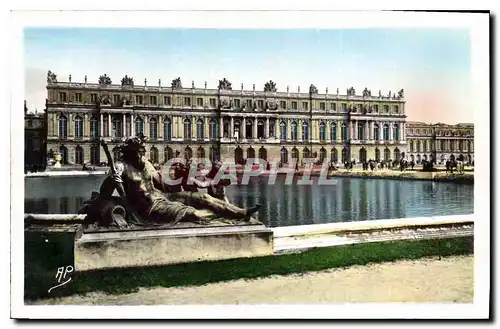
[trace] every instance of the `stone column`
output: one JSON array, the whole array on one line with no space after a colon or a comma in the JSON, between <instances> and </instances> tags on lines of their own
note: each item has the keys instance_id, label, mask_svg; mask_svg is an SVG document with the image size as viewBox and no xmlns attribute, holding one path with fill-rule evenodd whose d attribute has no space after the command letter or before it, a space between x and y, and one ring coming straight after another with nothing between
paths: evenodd
<instances>
[{"instance_id":1,"label":"stone column","mask_svg":"<svg viewBox=\"0 0 500 329\"><path fill-rule=\"evenodd\" d=\"M350 121L348 126L349 132L348 134L350 139L353 139L353 121Z\"/></svg>"},{"instance_id":2,"label":"stone column","mask_svg":"<svg viewBox=\"0 0 500 329\"><path fill-rule=\"evenodd\" d=\"M232 116L230 119L230 129L229 136L232 140L234 137L234 119Z\"/></svg>"},{"instance_id":3,"label":"stone column","mask_svg":"<svg viewBox=\"0 0 500 329\"><path fill-rule=\"evenodd\" d=\"M163 120L163 116L159 115L158 117L157 126L157 134L158 138L163 138L164 140L164 129ZM165 152L160 152L159 150L159 153L163 153Z\"/></svg>"},{"instance_id":4,"label":"stone column","mask_svg":"<svg viewBox=\"0 0 500 329\"><path fill-rule=\"evenodd\" d=\"M291 124L290 119L287 118L286 121L286 139L289 140L291 139Z\"/></svg>"},{"instance_id":5,"label":"stone column","mask_svg":"<svg viewBox=\"0 0 500 329\"><path fill-rule=\"evenodd\" d=\"M267 140L270 136L269 135L269 130L270 122L269 124L269 119L267 116L266 120L265 133L265 137Z\"/></svg>"},{"instance_id":6,"label":"stone column","mask_svg":"<svg viewBox=\"0 0 500 329\"><path fill-rule=\"evenodd\" d=\"M241 138L244 139L246 139L246 119L244 116L242 120L242 124L241 131L242 129L242 134Z\"/></svg>"},{"instance_id":7,"label":"stone column","mask_svg":"<svg viewBox=\"0 0 500 329\"><path fill-rule=\"evenodd\" d=\"M205 139L211 138L210 137L210 128L209 121L208 117L204 117L205 129Z\"/></svg>"},{"instance_id":8,"label":"stone column","mask_svg":"<svg viewBox=\"0 0 500 329\"><path fill-rule=\"evenodd\" d=\"M337 120L337 135L336 137L337 141L341 141L341 136L342 138L341 132L343 121L339 120L338 122Z\"/></svg>"},{"instance_id":9,"label":"stone column","mask_svg":"<svg viewBox=\"0 0 500 329\"><path fill-rule=\"evenodd\" d=\"M148 115L144 115L144 128L143 126L144 135L149 138L150 137L149 132L149 126L148 119Z\"/></svg>"},{"instance_id":10,"label":"stone column","mask_svg":"<svg viewBox=\"0 0 500 329\"><path fill-rule=\"evenodd\" d=\"M405 141L406 139L406 131L405 122L401 122L400 125L400 141Z\"/></svg>"},{"instance_id":11,"label":"stone column","mask_svg":"<svg viewBox=\"0 0 500 329\"><path fill-rule=\"evenodd\" d=\"M111 113L108 113L108 137L111 136L112 136L112 128L111 117Z\"/></svg>"},{"instance_id":12,"label":"stone column","mask_svg":"<svg viewBox=\"0 0 500 329\"><path fill-rule=\"evenodd\" d=\"M379 128L379 140L382 141L383 141L383 127L385 123L385 122L378 121L380 122L378 122Z\"/></svg>"},{"instance_id":13,"label":"stone column","mask_svg":"<svg viewBox=\"0 0 500 329\"><path fill-rule=\"evenodd\" d=\"M103 130L104 126L104 122L103 115L101 112L100 119L100 136L103 136L104 132Z\"/></svg>"},{"instance_id":14,"label":"stone column","mask_svg":"<svg viewBox=\"0 0 500 329\"><path fill-rule=\"evenodd\" d=\"M126 135L126 115L127 114L123 113L122 126L122 136L125 137L129 137L127 136Z\"/></svg>"},{"instance_id":15,"label":"stone column","mask_svg":"<svg viewBox=\"0 0 500 329\"><path fill-rule=\"evenodd\" d=\"M198 125L197 122L197 118L194 116L192 116L191 121L192 123L191 128L192 126L191 133L191 138L195 138L196 139L198 137L197 132Z\"/></svg>"},{"instance_id":16,"label":"stone column","mask_svg":"<svg viewBox=\"0 0 500 329\"><path fill-rule=\"evenodd\" d=\"M72 137L74 136L73 131L74 128L73 117L71 113L68 113L68 119L67 123L68 137ZM69 148L68 151L69 153Z\"/></svg>"},{"instance_id":17,"label":"stone column","mask_svg":"<svg viewBox=\"0 0 500 329\"><path fill-rule=\"evenodd\" d=\"M83 137L89 137L89 130L88 125L89 123L88 116L85 112L84 116L83 127Z\"/></svg>"},{"instance_id":18,"label":"stone column","mask_svg":"<svg viewBox=\"0 0 500 329\"><path fill-rule=\"evenodd\" d=\"M135 115L131 114L131 136L135 136L135 125L134 116Z\"/></svg>"},{"instance_id":19,"label":"stone column","mask_svg":"<svg viewBox=\"0 0 500 329\"><path fill-rule=\"evenodd\" d=\"M370 138L370 123L369 121L365 121L365 140L369 140Z\"/></svg>"},{"instance_id":20,"label":"stone column","mask_svg":"<svg viewBox=\"0 0 500 329\"><path fill-rule=\"evenodd\" d=\"M224 129L223 124L223 119L221 116L220 120L219 124L220 124L219 130L220 136L221 139L223 136Z\"/></svg>"},{"instance_id":21,"label":"stone column","mask_svg":"<svg viewBox=\"0 0 500 329\"><path fill-rule=\"evenodd\" d=\"M393 131L394 126L393 122L390 122L389 125L389 140L392 141L394 140Z\"/></svg>"},{"instance_id":22,"label":"stone column","mask_svg":"<svg viewBox=\"0 0 500 329\"><path fill-rule=\"evenodd\" d=\"M257 122L257 118L255 117L253 121L254 121L253 130L253 139L257 139L257 126L258 128Z\"/></svg>"}]
</instances>

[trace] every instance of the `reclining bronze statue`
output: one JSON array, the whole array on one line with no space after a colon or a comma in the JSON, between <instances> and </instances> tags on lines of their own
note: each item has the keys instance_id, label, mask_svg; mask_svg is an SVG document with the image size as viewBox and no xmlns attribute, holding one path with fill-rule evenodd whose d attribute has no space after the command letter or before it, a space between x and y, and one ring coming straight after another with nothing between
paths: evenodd
<instances>
[{"instance_id":1,"label":"reclining bronze statue","mask_svg":"<svg viewBox=\"0 0 500 329\"><path fill-rule=\"evenodd\" d=\"M174 225L181 222L189 222L206 224L216 220L225 222L238 221L249 221L260 208L259 204L247 209L241 208L229 203L225 197L219 197L215 191L220 191L220 185L229 184L229 180L217 182L201 182L194 178L190 179L186 167L179 163L171 167L167 181L176 179L180 182L175 185L167 184L162 176L145 157L144 136L140 135L126 140L120 148L120 154L123 165L123 171L119 172L116 167L105 142L101 142L107 157L111 172L105 179L100 188L100 192L93 192L90 200L86 202L80 212L86 214L89 224L101 226L116 226L124 228L134 225L144 226L153 225ZM197 192L188 186L196 186L202 188L207 188L214 193ZM119 197L113 196L115 188L118 192Z\"/></svg>"}]
</instances>

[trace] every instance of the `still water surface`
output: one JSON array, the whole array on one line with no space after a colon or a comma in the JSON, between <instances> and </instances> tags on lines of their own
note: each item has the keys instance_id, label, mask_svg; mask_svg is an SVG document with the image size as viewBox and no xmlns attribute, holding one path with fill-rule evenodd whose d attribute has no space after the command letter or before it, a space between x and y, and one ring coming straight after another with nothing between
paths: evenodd
<instances>
[{"instance_id":1,"label":"still water surface","mask_svg":"<svg viewBox=\"0 0 500 329\"><path fill-rule=\"evenodd\" d=\"M444 182L389 180L381 179L335 178L336 185L284 185L285 177L279 176L274 185L269 185L267 177L252 178L248 186L229 186L226 191L231 202L240 206L248 207L258 203L262 204L258 219L270 227L370 220L463 214L472 214L474 201L474 185L459 184ZM25 213L77 213L83 202L89 198L92 191L98 191L104 176L81 177L25 178ZM314 183L319 178L313 178Z\"/></svg>"}]
</instances>

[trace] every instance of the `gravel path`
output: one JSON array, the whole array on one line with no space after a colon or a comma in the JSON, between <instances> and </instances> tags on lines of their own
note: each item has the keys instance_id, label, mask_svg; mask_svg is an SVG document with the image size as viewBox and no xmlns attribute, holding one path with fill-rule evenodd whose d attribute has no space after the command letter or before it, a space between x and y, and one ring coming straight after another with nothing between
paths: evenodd
<instances>
[{"instance_id":1,"label":"gravel path","mask_svg":"<svg viewBox=\"0 0 500 329\"><path fill-rule=\"evenodd\" d=\"M93 293L82 296L76 296L40 301L36 304L125 305L179 304L214 304L307 303L370 302L446 302L469 303L473 302L473 270L474 260L473 256L454 256L440 259L428 258L412 261L401 261L329 270L295 275L275 276L250 280L239 280L209 284L197 287L157 288L140 289L137 293L118 295L108 295L101 293Z\"/></svg>"}]
</instances>

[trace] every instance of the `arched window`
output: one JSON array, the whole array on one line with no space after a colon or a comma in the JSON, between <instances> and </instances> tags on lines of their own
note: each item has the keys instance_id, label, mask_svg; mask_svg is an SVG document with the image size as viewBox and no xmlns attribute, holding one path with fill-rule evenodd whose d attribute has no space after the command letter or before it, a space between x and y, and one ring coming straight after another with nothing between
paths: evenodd
<instances>
[{"instance_id":1,"label":"arched window","mask_svg":"<svg viewBox=\"0 0 500 329\"><path fill-rule=\"evenodd\" d=\"M427 152L427 141L425 140L422 141L422 146L423 152Z\"/></svg>"},{"instance_id":2,"label":"arched window","mask_svg":"<svg viewBox=\"0 0 500 329\"><path fill-rule=\"evenodd\" d=\"M255 150L251 147L247 149L247 159L254 159L255 157Z\"/></svg>"},{"instance_id":3,"label":"arched window","mask_svg":"<svg viewBox=\"0 0 500 329\"><path fill-rule=\"evenodd\" d=\"M234 154L235 158L235 163L238 164L244 164L243 150L242 150L240 146L238 146L235 150Z\"/></svg>"},{"instance_id":4,"label":"arched window","mask_svg":"<svg viewBox=\"0 0 500 329\"><path fill-rule=\"evenodd\" d=\"M331 160L333 163L337 163L338 161L338 152L336 148L332 148L331 153Z\"/></svg>"},{"instance_id":5,"label":"arched window","mask_svg":"<svg viewBox=\"0 0 500 329\"><path fill-rule=\"evenodd\" d=\"M164 122L164 138L166 141L170 141L172 137L172 124L170 118L166 118Z\"/></svg>"},{"instance_id":6,"label":"arched window","mask_svg":"<svg viewBox=\"0 0 500 329\"><path fill-rule=\"evenodd\" d=\"M168 147L165 147L164 151L164 155L165 161L166 162L173 158L173 151L170 147L166 146Z\"/></svg>"},{"instance_id":7,"label":"arched window","mask_svg":"<svg viewBox=\"0 0 500 329\"><path fill-rule=\"evenodd\" d=\"M320 141L325 141L326 139L326 131L325 124L324 122L320 122L319 129L319 135ZM325 151L326 153L326 150Z\"/></svg>"},{"instance_id":8,"label":"arched window","mask_svg":"<svg viewBox=\"0 0 500 329\"><path fill-rule=\"evenodd\" d=\"M326 149L322 148L321 147L319 154L319 160L321 163L325 163L323 162L325 161L327 157L327 153Z\"/></svg>"},{"instance_id":9,"label":"arched window","mask_svg":"<svg viewBox=\"0 0 500 329\"><path fill-rule=\"evenodd\" d=\"M291 126L291 140L296 141L297 141L298 137L297 130L297 123L294 121L292 121Z\"/></svg>"},{"instance_id":10,"label":"arched window","mask_svg":"<svg viewBox=\"0 0 500 329\"><path fill-rule=\"evenodd\" d=\"M280 138L282 141L286 141L287 137L287 130L286 123L285 121L281 121L280 124Z\"/></svg>"},{"instance_id":11,"label":"arched window","mask_svg":"<svg viewBox=\"0 0 500 329\"><path fill-rule=\"evenodd\" d=\"M200 139L204 139L204 123L202 119L198 119L197 124L197 138Z\"/></svg>"},{"instance_id":12,"label":"arched window","mask_svg":"<svg viewBox=\"0 0 500 329\"><path fill-rule=\"evenodd\" d=\"M185 159L190 160L192 157L192 150L189 146L185 148L185 153L184 151L185 157Z\"/></svg>"},{"instance_id":13,"label":"arched window","mask_svg":"<svg viewBox=\"0 0 500 329\"><path fill-rule=\"evenodd\" d=\"M362 122L358 122L357 127L358 129L357 140L365 140L365 134L364 123Z\"/></svg>"},{"instance_id":14,"label":"arched window","mask_svg":"<svg viewBox=\"0 0 500 329\"><path fill-rule=\"evenodd\" d=\"M76 116L75 119L75 138L81 139L82 137L83 139L83 121L81 117L80 116Z\"/></svg>"},{"instance_id":15,"label":"arched window","mask_svg":"<svg viewBox=\"0 0 500 329\"><path fill-rule=\"evenodd\" d=\"M199 146L197 150L197 158L201 159L204 158L205 158L205 151L203 147L201 146Z\"/></svg>"},{"instance_id":16,"label":"arched window","mask_svg":"<svg viewBox=\"0 0 500 329\"><path fill-rule=\"evenodd\" d=\"M384 159L385 161L389 161L390 159L390 151L387 147L384 151Z\"/></svg>"},{"instance_id":17,"label":"arched window","mask_svg":"<svg viewBox=\"0 0 500 329\"><path fill-rule=\"evenodd\" d=\"M388 141L389 139L389 126L388 124L384 124L383 127L383 137L384 141Z\"/></svg>"},{"instance_id":18,"label":"arched window","mask_svg":"<svg viewBox=\"0 0 500 329\"><path fill-rule=\"evenodd\" d=\"M341 130L341 137L342 141L347 141L348 139L348 130L347 125L346 123L342 123Z\"/></svg>"},{"instance_id":19,"label":"arched window","mask_svg":"<svg viewBox=\"0 0 500 329\"><path fill-rule=\"evenodd\" d=\"M158 164L159 162L159 153L157 148L153 146L150 150L150 162L153 164Z\"/></svg>"},{"instance_id":20,"label":"arched window","mask_svg":"<svg viewBox=\"0 0 500 329\"><path fill-rule=\"evenodd\" d=\"M380 151L377 147L375 150L375 161L379 162L381 159Z\"/></svg>"},{"instance_id":21,"label":"arched window","mask_svg":"<svg viewBox=\"0 0 500 329\"><path fill-rule=\"evenodd\" d=\"M331 141L335 141L337 138L337 126L335 122L332 122L330 127L331 131L331 135L330 137Z\"/></svg>"},{"instance_id":22,"label":"arched window","mask_svg":"<svg viewBox=\"0 0 500 329\"><path fill-rule=\"evenodd\" d=\"M59 137L62 138L67 138L67 119L64 115L60 115L59 118L59 124L58 122L59 130Z\"/></svg>"},{"instance_id":23,"label":"arched window","mask_svg":"<svg viewBox=\"0 0 500 329\"><path fill-rule=\"evenodd\" d=\"M292 159L295 159L297 162L299 158L299 153L298 149L294 147L292 150Z\"/></svg>"},{"instance_id":24,"label":"arched window","mask_svg":"<svg viewBox=\"0 0 500 329\"><path fill-rule=\"evenodd\" d=\"M266 161L267 159L267 150L263 147L262 146L259 150L259 158Z\"/></svg>"},{"instance_id":25,"label":"arched window","mask_svg":"<svg viewBox=\"0 0 500 329\"><path fill-rule=\"evenodd\" d=\"M135 134L137 135L141 134L144 134L144 129L143 119L139 117L138 117L135 122Z\"/></svg>"},{"instance_id":26,"label":"arched window","mask_svg":"<svg viewBox=\"0 0 500 329\"><path fill-rule=\"evenodd\" d=\"M441 140L440 143L440 149L441 151L445 151L445 140Z\"/></svg>"},{"instance_id":27,"label":"arched window","mask_svg":"<svg viewBox=\"0 0 500 329\"><path fill-rule=\"evenodd\" d=\"M122 120L119 115L114 115L112 119L112 137L123 137L122 132L122 126L123 128Z\"/></svg>"},{"instance_id":28,"label":"arched window","mask_svg":"<svg viewBox=\"0 0 500 329\"><path fill-rule=\"evenodd\" d=\"M288 162L288 153L287 149L283 147L280 152L280 159L282 164L287 164Z\"/></svg>"},{"instance_id":29,"label":"arched window","mask_svg":"<svg viewBox=\"0 0 500 329\"><path fill-rule=\"evenodd\" d=\"M158 126L157 119L155 118L151 118L149 121L149 131L150 137L152 140L156 140L158 137ZM157 161L154 163L158 163ZM158 152L158 150L155 151Z\"/></svg>"},{"instance_id":30,"label":"arched window","mask_svg":"<svg viewBox=\"0 0 500 329\"><path fill-rule=\"evenodd\" d=\"M302 124L302 140L304 141L308 141L309 139L309 127L308 122L304 121Z\"/></svg>"},{"instance_id":31,"label":"arched window","mask_svg":"<svg viewBox=\"0 0 500 329\"><path fill-rule=\"evenodd\" d=\"M398 141L399 141L399 128L398 124L394 124L393 127L393 140Z\"/></svg>"},{"instance_id":32,"label":"arched window","mask_svg":"<svg viewBox=\"0 0 500 329\"><path fill-rule=\"evenodd\" d=\"M342 162L343 163L347 162L349 160L348 157L348 152L347 148L344 147L342 150L341 158Z\"/></svg>"},{"instance_id":33,"label":"arched window","mask_svg":"<svg viewBox=\"0 0 500 329\"><path fill-rule=\"evenodd\" d=\"M216 139L218 135L217 131L217 123L215 119L211 119L209 123L209 138L212 139Z\"/></svg>"},{"instance_id":34,"label":"arched window","mask_svg":"<svg viewBox=\"0 0 500 329\"><path fill-rule=\"evenodd\" d=\"M397 148L395 148L394 151L394 156L393 160L399 161L400 160L401 160L400 150Z\"/></svg>"},{"instance_id":35,"label":"arched window","mask_svg":"<svg viewBox=\"0 0 500 329\"><path fill-rule=\"evenodd\" d=\"M94 165L98 165L100 162L100 151L99 146L97 146L93 145L92 147L91 145L90 152L91 164Z\"/></svg>"},{"instance_id":36,"label":"arched window","mask_svg":"<svg viewBox=\"0 0 500 329\"><path fill-rule=\"evenodd\" d=\"M366 162L367 160L367 152L365 148L361 148L359 152L359 161L362 162Z\"/></svg>"},{"instance_id":37,"label":"arched window","mask_svg":"<svg viewBox=\"0 0 500 329\"><path fill-rule=\"evenodd\" d=\"M191 139L192 137L191 121L189 119L185 119L184 122L184 139Z\"/></svg>"},{"instance_id":38,"label":"arched window","mask_svg":"<svg viewBox=\"0 0 500 329\"><path fill-rule=\"evenodd\" d=\"M90 118L90 136L93 138L95 138L99 137L100 133L99 130L99 126L97 118L93 115ZM93 164L95 164L94 162Z\"/></svg>"},{"instance_id":39,"label":"arched window","mask_svg":"<svg viewBox=\"0 0 500 329\"><path fill-rule=\"evenodd\" d=\"M412 140L410 141L409 142L410 152L414 152L414 144Z\"/></svg>"},{"instance_id":40,"label":"arched window","mask_svg":"<svg viewBox=\"0 0 500 329\"><path fill-rule=\"evenodd\" d=\"M78 164L82 164L84 163L84 159L83 148L81 146L77 145L75 148L75 163Z\"/></svg>"},{"instance_id":41,"label":"arched window","mask_svg":"<svg viewBox=\"0 0 500 329\"><path fill-rule=\"evenodd\" d=\"M306 146L303 150L303 157L301 158L306 159L307 159L311 157L310 152L310 151Z\"/></svg>"},{"instance_id":42,"label":"arched window","mask_svg":"<svg viewBox=\"0 0 500 329\"><path fill-rule=\"evenodd\" d=\"M419 152L421 151L420 142L418 139L416 142L416 151Z\"/></svg>"},{"instance_id":43,"label":"arched window","mask_svg":"<svg viewBox=\"0 0 500 329\"><path fill-rule=\"evenodd\" d=\"M61 164L68 164L68 152L67 148L63 145L61 145L59 151L61 155Z\"/></svg>"},{"instance_id":44,"label":"arched window","mask_svg":"<svg viewBox=\"0 0 500 329\"><path fill-rule=\"evenodd\" d=\"M374 126L373 137L374 135L374 140L380 140L380 136L379 125L375 123Z\"/></svg>"}]
</instances>

